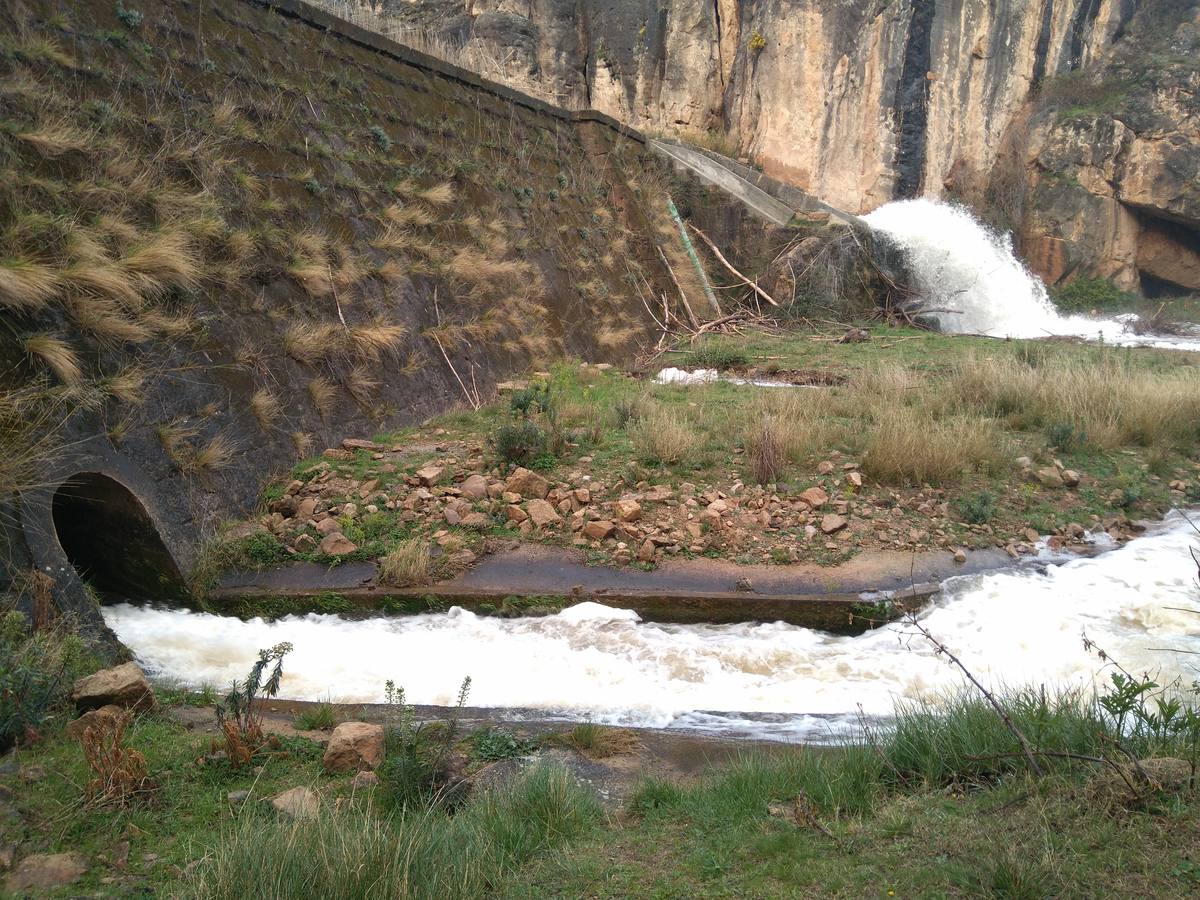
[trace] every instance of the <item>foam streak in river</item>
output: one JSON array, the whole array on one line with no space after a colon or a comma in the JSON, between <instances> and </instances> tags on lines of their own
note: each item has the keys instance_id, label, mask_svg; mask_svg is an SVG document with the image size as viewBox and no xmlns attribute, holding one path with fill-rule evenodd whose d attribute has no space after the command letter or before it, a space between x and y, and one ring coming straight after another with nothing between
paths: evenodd
<instances>
[{"instance_id":1,"label":"foam streak in river","mask_svg":"<svg viewBox=\"0 0 1200 900\"><path fill-rule=\"evenodd\" d=\"M296 645L287 662L281 697L379 702L386 678L404 685L411 702L449 705L464 674L473 676L472 705L531 708L609 722L724 730L777 738L811 736L820 725L811 716L853 717L860 704L867 714L887 715L895 699L923 697L961 684L959 675L900 623L855 637L840 637L785 624L667 625L640 622L633 613L584 602L547 618L488 619L457 608L443 614L352 621L329 615L290 617L273 622L119 605L104 610L109 624L149 670L189 682L222 685L244 674L258 649L286 640ZM1200 649L1196 616L1178 608L1196 608L1191 529L1176 515L1159 531L1098 557L1048 566L1044 572L1021 570L951 579L940 597L922 614L925 625L982 677L993 684L1075 685L1089 683L1100 664L1081 647L1083 630L1132 670L1153 669L1172 677L1185 657L1155 648ZM753 723L724 711L770 714Z\"/></svg>"},{"instance_id":2,"label":"foam streak in river","mask_svg":"<svg viewBox=\"0 0 1200 900\"><path fill-rule=\"evenodd\" d=\"M1118 345L1142 345L1200 350L1200 336L1170 336L1136 335L1127 328L1127 319L1061 315L1053 305L1041 280L1030 273L1015 256L1010 236L992 233L965 208L926 198L889 202L863 218L869 226L898 246L904 253L923 305L942 331L1024 339L1067 334Z\"/></svg>"}]
</instances>

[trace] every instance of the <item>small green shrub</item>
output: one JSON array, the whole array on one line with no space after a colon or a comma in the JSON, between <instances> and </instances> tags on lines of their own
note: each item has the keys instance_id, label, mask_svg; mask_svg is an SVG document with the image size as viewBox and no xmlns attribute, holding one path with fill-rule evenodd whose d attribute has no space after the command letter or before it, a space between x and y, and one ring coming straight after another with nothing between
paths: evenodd
<instances>
[{"instance_id":1,"label":"small green shrub","mask_svg":"<svg viewBox=\"0 0 1200 900\"><path fill-rule=\"evenodd\" d=\"M38 731L66 701L74 679L94 670L97 664L80 638L58 626L40 631L30 631L25 616L14 610L0 615L0 755L18 743L36 738Z\"/></svg>"},{"instance_id":2,"label":"small green shrub","mask_svg":"<svg viewBox=\"0 0 1200 900\"><path fill-rule=\"evenodd\" d=\"M369 131L377 147L384 153L388 152L392 146L392 140L380 126L376 125L370 127Z\"/></svg>"},{"instance_id":3,"label":"small green shrub","mask_svg":"<svg viewBox=\"0 0 1200 900\"><path fill-rule=\"evenodd\" d=\"M496 761L528 755L534 748L532 743L518 737L506 729L495 727L486 727L475 732L471 739L473 758L484 761Z\"/></svg>"},{"instance_id":4,"label":"small green shrub","mask_svg":"<svg viewBox=\"0 0 1200 900\"><path fill-rule=\"evenodd\" d=\"M1073 312L1086 312L1092 310L1110 310L1130 305L1135 299L1133 295L1120 289L1107 278L1099 277L1090 278L1082 277L1073 280L1052 290L1052 299L1061 310Z\"/></svg>"},{"instance_id":5,"label":"small green shrub","mask_svg":"<svg viewBox=\"0 0 1200 900\"><path fill-rule=\"evenodd\" d=\"M962 521L971 524L984 524L991 520L996 512L996 500L993 494L986 490L980 491L965 495L957 501L956 505Z\"/></svg>"},{"instance_id":6,"label":"small green shrub","mask_svg":"<svg viewBox=\"0 0 1200 900\"><path fill-rule=\"evenodd\" d=\"M496 429L491 439L493 451L500 461L509 466L526 464L548 452L548 438L544 430L536 423L528 419L522 419L515 422L504 423Z\"/></svg>"},{"instance_id":7,"label":"small green shrub","mask_svg":"<svg viewBox=\"0 0 1200 900\"><path fill-rule=\"evenodd\" d=\"M1069 422L1055 422L1046 427L1046 438L1049 445L1065 453L1074 451L1086 444L1087 438L1086 432Z\"/></svg>"},{"instance_id":8,"label":"small green shrub","mask_svg":"<svg viewBox=\"0 0 1200 900\"><path fill-rule=\"evenodd\" d=\"M330 702L323 702L318 706L304 710L295 716L293 723L296 730L332 730L338 723L336 712Z\"/></svg>"},{"instance_id":9,"label":"small green shrub","mask_svg":"<svg viewBox=\"0 0 1200 900\"><path fill-rule=\"evenodd\" d=\"M745 350L724 339L707 339L689 351L684 358L683 367L691 369L700 368L715 369L720 371L747 366L750 360Z\"/></svg>"},{"instance_id":10,"label":"small green shrub","mask_svg":"<svg viewBox=\"0 0 1200 900\"><path fill-rule=\"evenodd\" d=\"M118 19L129 29L134 30L138 29L141 25L143 21L143 14L138 10L126 8L119 0L116 6L116 14Z\"/></svg>"}]
</instances>

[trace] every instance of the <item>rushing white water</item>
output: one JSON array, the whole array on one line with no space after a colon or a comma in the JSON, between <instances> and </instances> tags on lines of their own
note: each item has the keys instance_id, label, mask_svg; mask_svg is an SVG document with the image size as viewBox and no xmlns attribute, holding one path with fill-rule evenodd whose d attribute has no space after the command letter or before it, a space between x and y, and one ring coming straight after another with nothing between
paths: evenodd
<instances>
[{"instance_id":1,"label":"rushing white water","mask_svg":"<svg viewBox=\"0 0 1200 900\"><path fill-rule=\"evenodd\" d=\"M104 609L107 622L150 671L189 683L222 686L243 675L259 649L285 640L294 643L280 693L285 698L380 702L385 679L403 683L412 702L449 705L464 674L473 676L472 705L534 709L575 718L658 727L688 728L777 739L814 738L853 718L860 706L867 715L887 715L896 699L929 696L961 684L961 676L900 622L856 637L841 637L786 624L666 625L639 622L636 614L587 602L545 618L488 619L457 608L443 614L352 621L329 615L290 617L271 623L180 611L120 605ZM1024 570L954 578L922 615L922 622L983 678L993 684L1063 686L1089 683L1102 664L1081 645L1083 630L1130 670L1157 670L1162 678L1187 675L1187 657L1160 648L1200 650L1199 618L1185 609L1200 607L1189 550L1195 534L1175 515L1158 531L1101 556L1048 566L1044 572Z\"/></svg>"},{"instance_id":2,"label":"rushing white water","mask_svg":"<svg viewBox=\"0 0 1200 900\"><path fill-rule=\"evenodd\" d=\"M990 231L964 208L928 198L889 202L863 218L873 230L885 234L905 252L924 306L942 331L1019 338L1073 335L1117 345L1150 346L1200 350L1200 335L1176 336L1136 335L1129 327L1131 316L1108 318L1060 314L1049 298L1044 284L1024 267L1013 252L1011 238Z\"/></svg>"}]
</instances>

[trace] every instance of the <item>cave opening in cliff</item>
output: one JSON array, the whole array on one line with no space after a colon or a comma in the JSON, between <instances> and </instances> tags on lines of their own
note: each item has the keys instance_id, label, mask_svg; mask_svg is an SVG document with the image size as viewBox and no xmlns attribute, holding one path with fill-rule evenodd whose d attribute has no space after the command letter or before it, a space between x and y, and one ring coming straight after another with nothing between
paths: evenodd
<instances>
[{"instance_id":1,"label":"cave opening in cliff","mask_svg":"<svg viewBox=\"0 0 1200 900\"><path fill-rule=\"evenodd\" d=\"M81 578L106 599L162 600L179 598L187 594L178 568L144 506L130 490L114 479L98 473L79 473L63 483L54 494L52 504L53 524L61 547Z\"/></svg>"}]
</instances>

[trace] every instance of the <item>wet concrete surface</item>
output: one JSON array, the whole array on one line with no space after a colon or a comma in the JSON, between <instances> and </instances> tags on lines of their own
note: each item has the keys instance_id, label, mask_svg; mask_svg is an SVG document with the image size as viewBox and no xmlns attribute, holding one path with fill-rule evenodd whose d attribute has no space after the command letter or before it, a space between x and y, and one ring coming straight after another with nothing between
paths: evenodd
<instances>
[{"instance_id":1,"label":"wet concrete surface","mask_svg":"<svg viewBox=\"0 0 1200 900\"><path fill-rule=\"evenodd\" d=\"M940 551L917 554L889 551L866 552L834 568L808 564L744 566L719 559L670 559L653 570L588 565L581 551L513 541L486 556L470 569L450 580L414 588L393 588L377 583L374 563L354 562L331 568L305 563L255 572L234 573L226 577L211 598L218 610L249 598L304 597L334 591L367 613L406 601L436 600L441 609L451 604L486 612L508 597L560 597L593 601L637 612L644 620L676 623L778 621L842 633L859 633L875 622L862 609L880 596L919 602L934 594L947 577L992 571L1016 564L1003 550L971 551L964 563L955 563L952 553Z\"/></svg>"}]
</instances>

